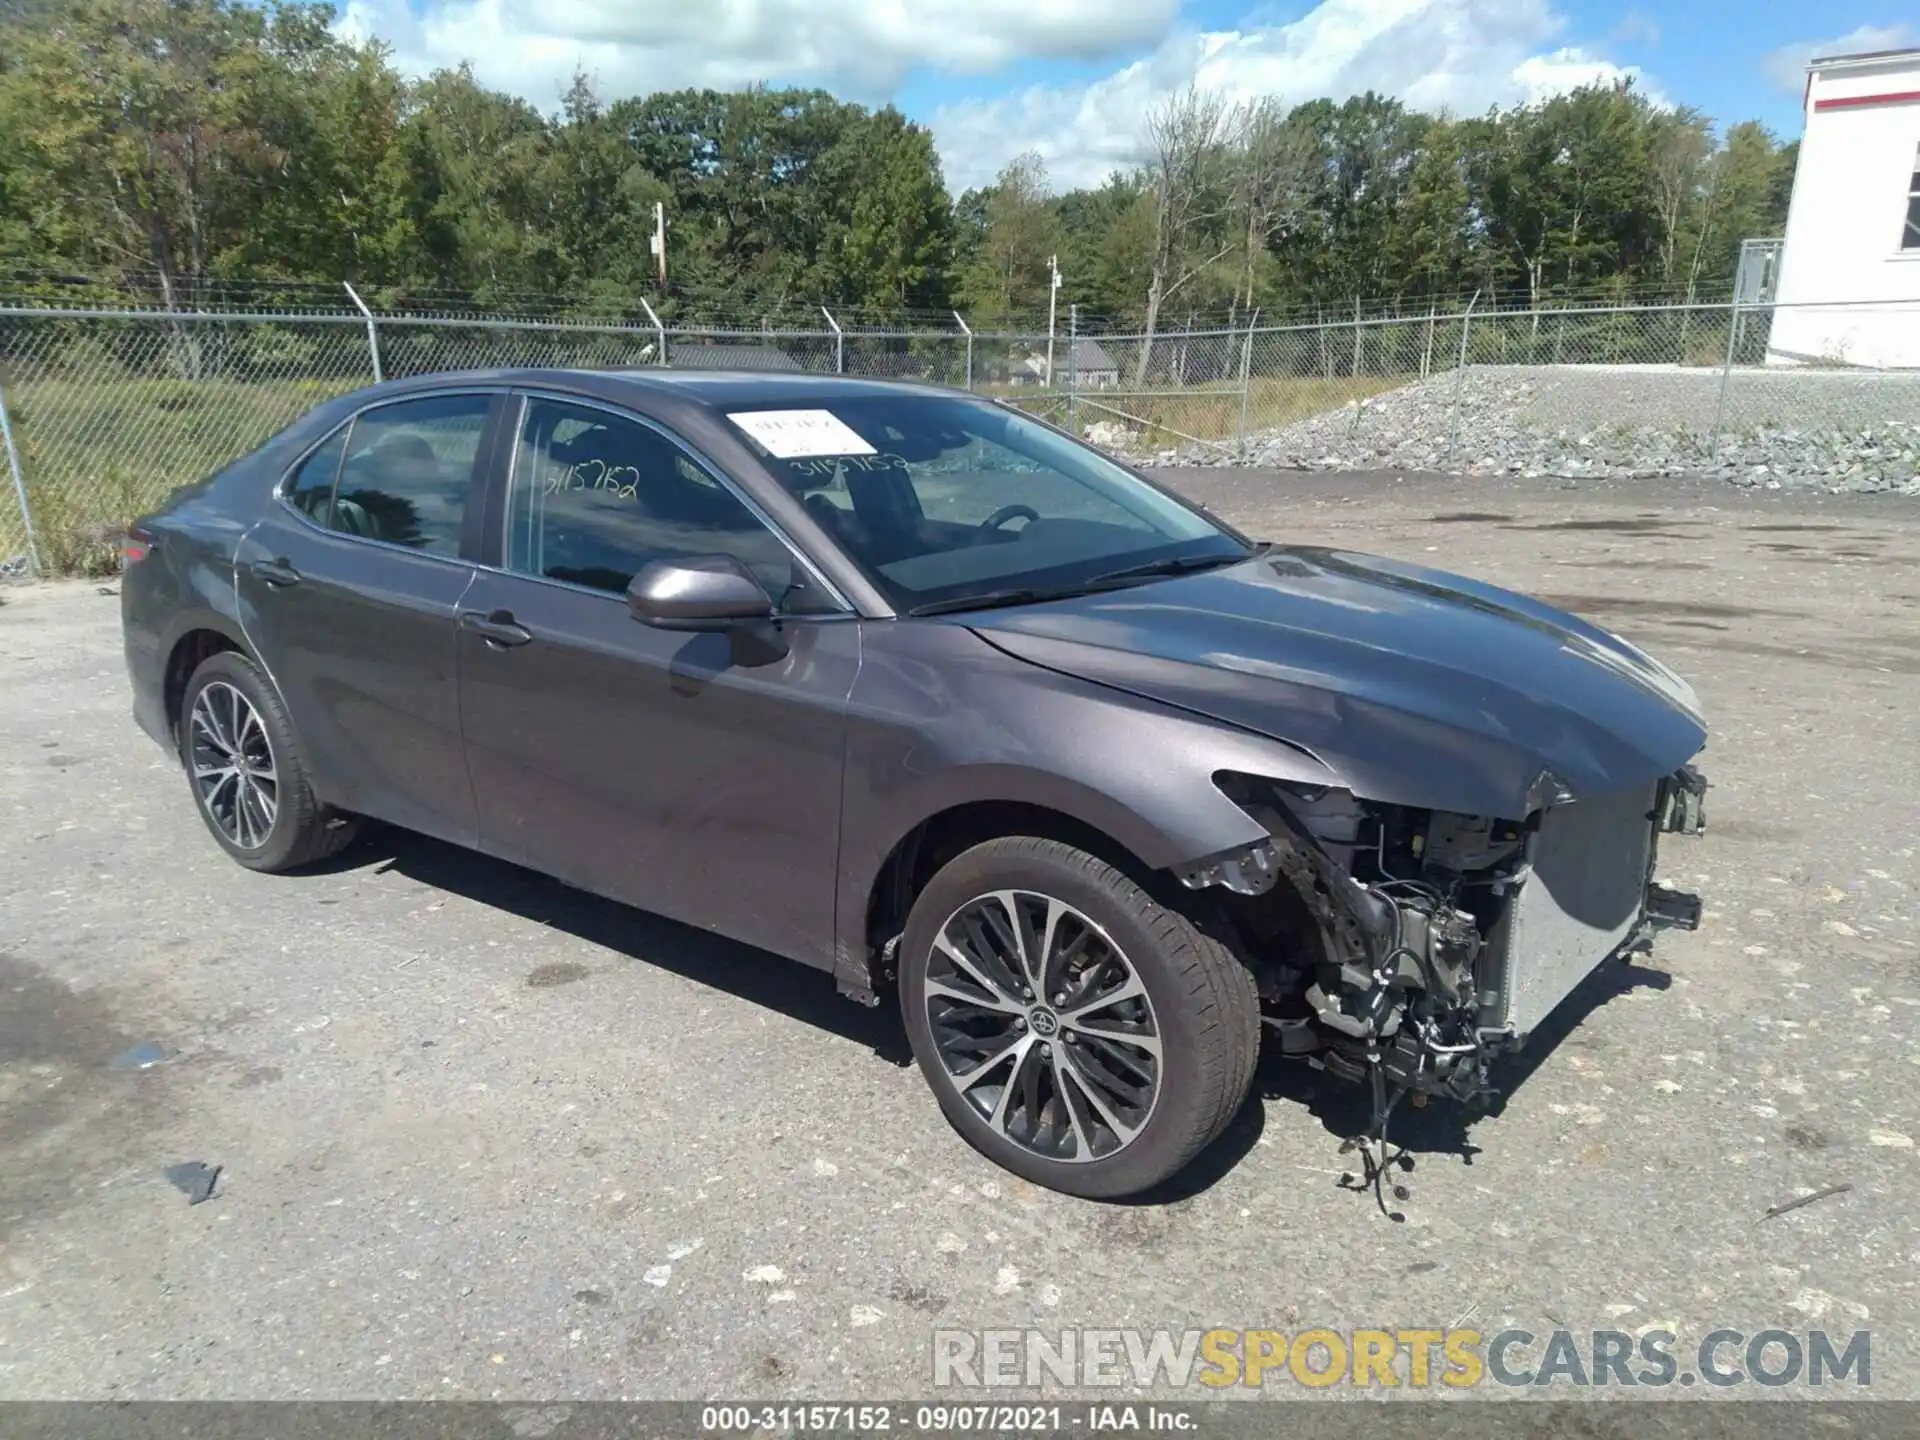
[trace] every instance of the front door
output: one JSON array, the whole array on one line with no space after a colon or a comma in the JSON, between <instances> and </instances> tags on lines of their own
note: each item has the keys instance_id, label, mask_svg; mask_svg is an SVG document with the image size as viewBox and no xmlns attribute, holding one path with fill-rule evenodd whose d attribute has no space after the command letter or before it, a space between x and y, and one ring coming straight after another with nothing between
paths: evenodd
<instances>
[{"instance_id":1,"label":"front door","mask_svg":"<svg viewBox=\"0 0 1920 1440\"><path fill-rule=\"evenodd\" d=\"M244 538L237 553L236 584L244 627L288 706L322 799L330 804L472 846L478 829L458 723L454 613L476 570L460 553L470 490L493 396L455 393L389 403L364 411L306 458L285 483L283 498Z\"/></svg>"},{"instance_id":2,"label":"front door","mask_svg":"<svg viewBox=\"0 0 1920 1440\"><path fill-rule=\"evenodd\" d=\"M846 709L859 660L859 627L796 554L709 469L655 427L610 411L533 397L526 402L509 484L504 571L482 570L460 603L458 646L462 722L483 848L588 889L819 965L830 966ZM691 634L654 629L631 618L624 592L633 574L654 559L730 553L747 565L777 599L779 623L730 633Z\"/></svg>"}]
</instances>

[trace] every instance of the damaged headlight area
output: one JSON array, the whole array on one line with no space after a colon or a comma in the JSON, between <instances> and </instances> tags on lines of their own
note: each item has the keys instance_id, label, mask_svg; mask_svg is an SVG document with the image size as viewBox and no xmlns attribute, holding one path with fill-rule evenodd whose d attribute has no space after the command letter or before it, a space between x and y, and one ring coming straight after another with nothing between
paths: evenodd
<instances>
[{"instance_id":1,"label":"damaged headlight area","mask_svg":"<svg viewBox=\"0 0 1920 1440\"><path fill-rule=\"evenodd\" d=\"M1215 784L1269 833L1266 840L1183 867L1180 882L1215 897L1260 988L1265 1019L1285 1050L1344 1078L1373 1084L1379 1110L1407 1093L1481 1103L1492 1094L1492 1062L1520 1044L1598 965L1644 946L1654 928L1698 925L1698 900L1653 884L1658 836L1702 830L1705 782L1690 766L1654 784L1542 808L1520 818L1465 815L1362 801L1342 790L1309 788L1223 771Z\"/></svg>"}]
</instances>

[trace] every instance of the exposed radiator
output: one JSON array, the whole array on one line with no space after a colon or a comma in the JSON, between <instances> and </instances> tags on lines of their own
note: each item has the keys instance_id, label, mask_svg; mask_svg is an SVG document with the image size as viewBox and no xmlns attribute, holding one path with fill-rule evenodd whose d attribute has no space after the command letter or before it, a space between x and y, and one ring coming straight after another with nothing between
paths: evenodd
<instances>
[{"instance_id":1,"label":"exposed radiator","mask_svg":"<svg viewBox=\"0 0 1920 1440\"><path fill-rule=\"evenodd\" d=\"M1522 1038L1532 1031L1601 963L1610 957L1634 933L1641 918L1654 850L1653 812L1657 787L1653 784L1550 808L1529 843L1530 870L1489 939L1478 964L1482 1027L1510 1028Z\"/></svg>"}]
</instances>

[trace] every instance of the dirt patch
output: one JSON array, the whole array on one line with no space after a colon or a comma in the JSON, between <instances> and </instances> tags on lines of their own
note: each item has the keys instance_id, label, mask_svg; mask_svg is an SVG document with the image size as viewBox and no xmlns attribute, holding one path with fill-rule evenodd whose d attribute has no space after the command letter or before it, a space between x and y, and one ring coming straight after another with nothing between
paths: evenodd
<instances>
[{"instance_id":1,"label":"dirt patch","mask_svg":"<svg viewBox=\"0 0 1920 1440\"><path fill-rule=\"evenodd\" d=\"M1598 518L1576 519L1529 524L1516 524L1505 528L1536 531L1595 532L1665 536L1669 538L1688 538L1672 533L1673 527L1699 523L1668 516L1653 517Z\"/></svg>"},{"instance_id":2,"label":"dirt patch","mask_svg":"<svg viewBox=\"0 0 1920 1440\"><path fill-rule=\"evenodd\" d=\"M1558 608L1574 611L1595 611L1669 618L1682 617L1731 619L1758 617L1802 618L1800 612L1703 601L1678 601L1654 598L1586 595L1541 595L1541 600Z\"/></svg>"},{"instance_id":3,"label":"dirt patch","mask_svg":"<svg viewBox=\"0 0 1920 1440\"><path fill-rule=\"evenodd\" d=\"M1630 570L1678 571L1704 571L1713 568L1705 562L1650 558L1646 559L1627 559L1560 562L1568 568L1584 568Z\"/></svg>"},{"instance_id":4,"label":"dirt patch","mask_svg":"<svg viewBox=\"0 0 1920 1440\"><path fill-rule=\"evenodd\" d=\"M180 1060L176 1057L146 1069L110 1069L110 1061L150 1037L133 1034L118 1020L111 995L96 991L79 991L11 952L0 952L0 1150L8 1159L0 1169L0 1239L17 1220L68 1207L94 1188L102 1170L125 1168L129 1156L148 1152L160 1117L170 1107Z\"/></svg>"},{"instance_id":5,"label":"dirt patch","mask_svg":"<svg viewBox=\"0 0 1920 1440\"><path fill-rule=\"evenodd\" d=\"M584 965L568 962L543 964L528 974L525 984L531 988L550 988L574 983L587 978L590 972Z\"/></svg>"}]
</instances>

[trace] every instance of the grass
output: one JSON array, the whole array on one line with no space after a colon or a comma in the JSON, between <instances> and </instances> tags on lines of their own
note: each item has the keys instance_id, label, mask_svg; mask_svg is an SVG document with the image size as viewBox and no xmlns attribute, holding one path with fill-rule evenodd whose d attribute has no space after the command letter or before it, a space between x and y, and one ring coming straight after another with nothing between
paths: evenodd
<instances>
[{"instance_id":1,"label":"grass","mask_svg":"<svg viewBox=\"0 0 1920 1440\"><path fill-rule=\"evenodd\" d=\"M351 389L356 382L286 381L275 382L114 379L91 382L68 380L15 381L7 386L6 396L43 565L52 574L105 574L118 569L119 535L129 521L154 508L176 487L202 479L253 449L319 403ZM0 560L26 551L26 533L10 500L0 502Z\"/></svg>"},{"instance_id":2,"label":"grass","mask_svg":"<svg viewBox=\"0 0 1920 1440\"><path fill-rule=\"evenodd\" d=\"M1232 441L1241 435L1243 405L1237 381L1192 388L1178 394L1129 394L1126 389L1080 391L1075 402L1080 430L1103 420L1137 431L1146 447L1175 444L1191 439L1220 443ZM1413 382L1417 377L1362 376L1253 377L1243 408L1247 434L1294 423ZM1002 387L993 392L1054 423L1065 423L1066 398L1021 391L1018 387Z\"/></svg>"}]
</instances>

